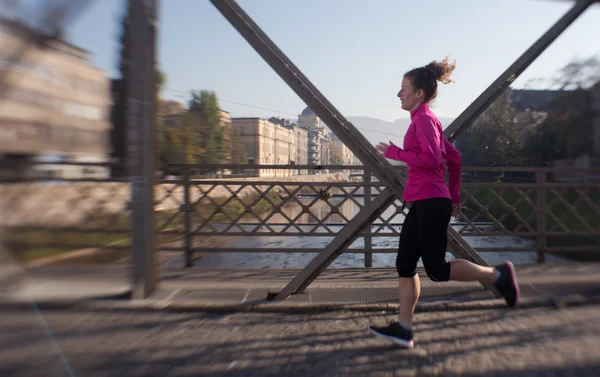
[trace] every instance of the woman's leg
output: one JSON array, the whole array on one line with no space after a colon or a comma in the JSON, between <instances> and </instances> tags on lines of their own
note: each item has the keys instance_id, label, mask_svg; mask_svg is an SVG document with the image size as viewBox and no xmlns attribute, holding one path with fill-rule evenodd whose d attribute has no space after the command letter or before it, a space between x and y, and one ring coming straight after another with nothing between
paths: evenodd
<instances>
[{"instance_id":1,"label":"woman's leg","mask_svg":"<svg viewBox=\"0 0 600 377\"><path fill-rule=\"evenodd\" d=\"M419 242L422 260L428 275L432 281L441 282L450 280L459 281L478 281L484 284L493 284L504 297L508 306L512 307L517 306L520 294L514 267L510 261L495 267L487 267L478 265L466 260L455 260L448 263L444 260L447 248L447 229L451 217L452 205L451 200L441 199L431 199L422 202L421 210L417 212L419 232Z\"/></svg>"},{"instance_id":2,"label":"woman's leg","mask_svg":"<svg viewBox=\"0 0 600 377\"><path fill-rule=\"evenodd\" d=\"M414 311L420 295L420 280L418 275L416 275L411 278L407 278L399 277L399 305L400 305L398 318L399 322L408 328L412 328L412 322L414 314Z\"/></svg>"},{"instance_id":3,"label":"woman's leg","mask_svg":"<svg viewBox=\"0 0 600 377\"><path fill-rule=\"evenodd\" d=\"M369 330L377 336L388 339L400 345L407 347L413 347L413 336L411 328L414 310L420 294L420 281L416 271L417 263L420 257L418 238L417 218L414 205L413 205L405 219L402 227L396 264L399 277L399 294L400 306L398 318L398 322L392 322L388 326L382 327L371 326Z\"/></svg>"},{"instance_id":4,"label":"woman's leg","mask_svg":"<svg viewBox=\"0 0 600 377\"><path fill-rule=\"evenodd\" d=\"M420 281L417 272L417 264L420 257L420 252L418 238L418 219L416 207L417 203L413 203L404 221L402 226L396 263L396 266L399 277L399 313L398 318L399 322L409 328L412 326L412 322L414 311L420 295Z\"/></svg>"},{"instance_id":5,"label":"woman's leg","mask_svg":"<svg viewBox=\"0 0 600 377\"><path fill-rule=\"evenodd\" d=\"M450 261L450 280L457 281L478 281L484 284L494 284L499 274L495 268L482 266L473 263L466 260L456 260Z\"/></svg>"},{"instance_id":6,"label":"woman's leg","mask_svg":"<svg viewBox=\"0 0 600 377\"><path fill-rule=\"evenodd\" d=\"M427 274L430 279L435 282L443 282L450 280L451 269L450 264L446 261L447 243L448 240L447 235L448 227L452 214L452 203L449 199L441 198L435 198L423 201L419 211L417 212L418 224L420 230L419 235L419 243L421 250L421 257Z\"/></svg>"}]
</instances>

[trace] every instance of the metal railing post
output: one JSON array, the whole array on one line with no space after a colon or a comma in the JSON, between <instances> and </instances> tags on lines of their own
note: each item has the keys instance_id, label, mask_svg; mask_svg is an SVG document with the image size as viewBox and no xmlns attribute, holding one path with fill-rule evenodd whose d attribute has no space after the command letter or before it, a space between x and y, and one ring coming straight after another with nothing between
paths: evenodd
<instances>
[{"instance_id":1,"label":"metal railing post","mask_svg":"<svg viewBox=\"0 0 600 377\"><path fill-rule=\"evenodd\" d=\"M365 252L364 257L364 267L372 267L372 223L365 226L364 247ZM364 188L364 206L367 207L370 203L372 199L371 194L371 173L365 166L363 178Z\"/></svg>"},{"instance_id":2,"label":"metal railing post","mask_svg":"<svg viewBox=\"0 0 600 377\"><path fill-rule=\"evenodd\" d=\"M128 75L127 101L128 113L127 118L128 154L131 188L132 267L132 299L146 299L157 289L159 281L159 268L156 250L154 198L156 151L156 119L154 115L156 106L155 87L156 25L159 0L146 1L138 0L128 0L131 33L130 38L130 63Z\"/></svg>"},{"instance_id":3,"label":"metal railing post","mask_svg":"<svg viewBox=\"0 0 600 377\"><path fill-rule=\"evenodd\" d=\"M191 204L190 193L190 174L191 176L190 168L186 167L183 173L183 179L184 201L182 210L184 214L184 243L185 263L185 267L191 267L193 264L192 237L191 232L191 213L193 212L193 208Z\"/></svg>"},{"instance_id":4,"label":"metal railing post","mask_svg":"<svg viewBox=\"0 0 600 377\"><path fill-rule=\"evenodd\" d=\"M536 224L538 235L536 245L536 251L537 255L536 260L537 263L545 263L545 253L547 246L547 238L545 234L546 230L546 214L547 196L546 198L547 188L545 187L546 181L546 172L542 171L538 171L536 174L537 194L536 217L537 219Z\"/></svg>"}]
</instances>

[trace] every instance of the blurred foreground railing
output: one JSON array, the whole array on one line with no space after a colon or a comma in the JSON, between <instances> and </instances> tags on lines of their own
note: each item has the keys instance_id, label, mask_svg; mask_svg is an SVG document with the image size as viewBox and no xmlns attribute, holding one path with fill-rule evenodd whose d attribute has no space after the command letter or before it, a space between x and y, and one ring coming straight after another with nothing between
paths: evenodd
<instances>
[{"instance_id":1,"label":"blurred foreground railing","mask_svg":"<svg viewBox=\"0 0 600 377\"><path fill-rule=\"evenodd\" d=\"M318 253L355 215L384 189L377 180L359 166L306 166L174 165L168 167L168 175L158 178L155 190L155 210L158 248L162 251L182 252L187 266L192 265L196 256L219 252ZM543 262L547 252L579 257L600 256L600 171L544 168L486 168L464 167L462 181L462 215L452 221L452 226L479 252L536 252L538 262ZM4 245L20 260L31 260L77 250L93 248L103 251L101 262L128 258L130 246L130 185L126 179L108 178L109 166L100 164L35 164L17 176L4 176L0 189L1 226ZM371 267L373 253L396 253L398 235L407 209L397 199L361 236L346 252L364 254L364 266ZM46 165L61 165L61 170L48 169Z\"/></svg>"}]
</instances>

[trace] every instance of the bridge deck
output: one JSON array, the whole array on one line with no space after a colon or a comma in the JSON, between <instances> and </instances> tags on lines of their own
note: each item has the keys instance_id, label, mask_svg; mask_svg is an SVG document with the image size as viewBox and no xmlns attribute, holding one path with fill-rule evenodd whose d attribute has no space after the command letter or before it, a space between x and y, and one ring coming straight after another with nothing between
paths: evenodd
<instances>
[{"instance_id":1,"label":"bridge deck","mask_svg":"<svg viewBox=\"0 0 600 377\"><path fill-rule=\"evenodd\" d=\"M299 270L295 269L254 269L194 268L184 269L162 268L160 288L148 301L184 305L195 307L245 304L280 305L266 302L268 292L276 292L287 284ZM12 292L11 300L26 301L32 298L40 302L48 302L121 295L129 290L128 269L124 266L101 266L61 265L30 268L26 272L27 277L19 287ZM373 268L369 269L328 269L303 293L290 297L282 305L343 305L358 304L367 305L394 304L398 302L396 271L392 268ZM569 295L600 296L600 264L558 264L517 266L523 299L545 299ZM494 297L477 283L450 282L446 283L434 283L420 270L422 285L421 303L493 301Z\"/></svg>"}]
</instances>

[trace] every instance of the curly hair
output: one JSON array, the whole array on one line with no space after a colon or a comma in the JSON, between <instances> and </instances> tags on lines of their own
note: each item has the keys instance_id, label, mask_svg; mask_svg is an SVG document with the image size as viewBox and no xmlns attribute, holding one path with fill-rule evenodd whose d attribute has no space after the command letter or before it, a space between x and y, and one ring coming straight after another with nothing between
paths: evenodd
<instances>
[{"instance_id":1,"label":"curly hair","mask_svg":"<svg viewBox=\"0 0 600 377\"><path fill-rule=\"evenodd\" d=\"M406 73L404 76L410 78L413 86L416 90L423 89L425 93L425 102L429 102L436 98L438 85L437 82L439 81L445 84L453 82L450 77L456 66L456 61L450 62L448 56L441 62L433 61L425 66L413 69Z\"/></svg>"}]
</instances>

